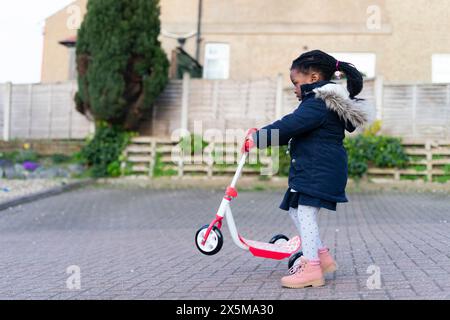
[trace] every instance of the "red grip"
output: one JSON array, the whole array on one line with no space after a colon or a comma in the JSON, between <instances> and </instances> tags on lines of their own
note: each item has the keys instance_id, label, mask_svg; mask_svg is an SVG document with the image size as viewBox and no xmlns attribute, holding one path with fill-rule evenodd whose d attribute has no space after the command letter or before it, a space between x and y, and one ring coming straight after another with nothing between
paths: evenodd
<instances>
[{"instance_id":1,"label":"red grip","mask_svg":"<svg viewBox=\"0 0 450 320\"><path fill-rule=\"evenodd\" d=\"M241 149L241 152L244 153L249 152L254 146L255 148L255 143L253 140L252 134L258 131L258 129L256 128L252 128L247 131L247 132L244 143Z\"/></svg>"},{"instance_id":2,"label":"red grip","mask_svg":"<svg viewBox=\"0 0 450 320\"><path fill-rule=\"evenodd\" d=\"M236 189L232 187L227 187L226 191L226 195L230 197L235 198L238 196L238 193Z\"/></svg>"}]
</instances>

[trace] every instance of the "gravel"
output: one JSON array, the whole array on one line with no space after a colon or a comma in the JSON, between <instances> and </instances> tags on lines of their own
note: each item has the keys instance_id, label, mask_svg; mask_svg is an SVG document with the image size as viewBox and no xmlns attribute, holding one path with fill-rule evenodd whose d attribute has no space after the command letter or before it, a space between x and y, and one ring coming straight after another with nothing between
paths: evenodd
<instances>
[{"instance_id":1,"label":"gravel","mask_svg":"<svg viewBox=\"0 0 450 320\"><path fill-rule=\"evenodd\" d=\"M19 197L30 195L50 189L64 184L69 182L68 179L40 179L20 180L0 179L0 203L12 200Z\"/></svg>"}]
</instances>

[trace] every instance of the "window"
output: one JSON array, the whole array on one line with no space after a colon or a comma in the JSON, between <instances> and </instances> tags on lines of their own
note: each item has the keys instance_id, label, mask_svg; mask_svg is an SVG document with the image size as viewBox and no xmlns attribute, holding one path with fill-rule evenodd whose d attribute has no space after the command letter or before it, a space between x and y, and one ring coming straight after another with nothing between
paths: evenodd
<instances>
[{"instance_id":1,"label":"window","mask_svg":"<svg viewBox=\"0 0 450 320\"><path fill-rule=\"evenodd\" d=\"M205 60L204 64L203 77L207 79L229 79L229 68L230 48L228 44L218 43L208 43L205 47Z\"/></svg>"},{"instance_id":2,"label":"window","mask_svg":"<svg viewBox=\"0 0 450 320\"><path fill-rule=\"evenodd\" d=\"M77 76L76 63L76 51L75 47L71 47L67 50L69 50L69 80L76 80Z\"/></svg>"},{"instance_id":3,"label":"window","mask_svg":"<svg viewBox=\"0 0 450 320\"><path fill-rule=\"evenodd\" d=\"M376 54L372 53L329 53L338 60L346 62L351 63L361 72L368 78L374 78L376 74Z\"/></svg>"},{"instance_id":4,"label":"window","mask_svg":"<svg viewBox=\"0 0 450 320\"><path fill-rule=\"evenodd\" d=\"M450 54L433 54L432 57L432 82L435 83L450 83Z\"/></svg>"}]
</instances>

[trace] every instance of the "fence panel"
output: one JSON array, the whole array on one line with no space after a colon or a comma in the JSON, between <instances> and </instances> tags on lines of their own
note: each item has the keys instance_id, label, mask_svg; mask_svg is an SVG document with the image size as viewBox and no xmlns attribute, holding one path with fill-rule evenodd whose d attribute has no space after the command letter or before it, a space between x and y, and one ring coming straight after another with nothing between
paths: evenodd
<instances>
[{"instance_id":1,"label":"fence panel","mask_svg":"<svg viewBox=\"0 0 450 320\"><path fill-rule=\"evenodd\" d=\"M89 133L91 129L91 123L82 115L76 112L73 98L76 90L76 82L65 82L67 83L45 84L20 84L12 85L11 90L11 110L10 117L11 121L9 130L11 139L81 139L86 137ZM6 85L2 85L1 90L0 102L1 114L1 123L3 129L4 107Z\"/></svg>"},{"instance_id":2,"label":"fence panel","mask_svg":"<svg viewBox=\"0 0 450 320\"><path fill-rule=\"evenodd\" d=\"M224 135L227 129L245 130L250 127L260 127L276 120L278 114L285 115L296 109L299 103L293 92L293 86L281 89L280 102L277 106L277 93L281 87L276 77L252 80L220 80L190 79L186 94L187 108L187 129L194 133L195 126L201 124L198 128L201 134L210 129L219 129L218 134ZM10 95L7 84L0 84L0 128L3 137L30 139L84 139L91 131L92 123L76 111L73 98L77 88L77 82L71 82L51 84L26 84L12 85ZM369 79L364 82L364 88L359 97L366 99L370 105L377 106L382 122L382 134L408 138L431 138L450 139L450 84L404 85L395 85L378 83L378 95L376 91L376 80ZM156 102L151 112L140 127L139 132L144 135L169 138L175 130L181 128L183 87L183 80L171 80ZM2 130L5 126L5 102L11 105L9 117L10 121L9 130ZM340 82L345 86L345 81Z\"/></svg>"},{"instance_id":3,"label":"fence panel","mask_svg":"<svg viewBox=\"0 0 450 320\"><path fill-rule=\"evenodd\" d=\"M432 84L426 85L384 85L382 128L384 134L408 138L429 138L450 139L450 85Z\"/></svg>"},{"instance_id":4,"label":"fence panel","mask_svg":"<svg viewBox=\"0 0 450 320\"><path fill-rule=\"evenodd\" d=\"M162 137L169 137L174 130L180 128L181 118L181 108L182 86L182 80L171 80L157 100L153 109L152 118L151 123L147 123L142 126L142 130L149 131L152 135Z\"/></svg>"}]
</instances>

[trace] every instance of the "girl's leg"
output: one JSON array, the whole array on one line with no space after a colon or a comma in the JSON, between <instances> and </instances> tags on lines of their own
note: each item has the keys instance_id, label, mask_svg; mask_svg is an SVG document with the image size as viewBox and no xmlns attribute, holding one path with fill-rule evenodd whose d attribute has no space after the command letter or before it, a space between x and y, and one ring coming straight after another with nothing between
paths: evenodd
<instances>
[{"instance_id":1,"label":"girl's leg","mask_svg":"<svg viewBox=\"0 0 450 320\"><path fill-rule=\"evenodd\" d=\"M299 205L297 214L301 232L303 254L306 259L311 260L319 260L318 252L323 246L320 238L318 226L317 221L317 215L320 209L320 208Z\"/></svg>"},{"instance_id":2,"label":"girl's leg","mask_svg":"<svg viewBox=\"0 0 450 320\"><path fill-rule=\"evenodd\" d=\"M298 233L301 239L301 230L300 221L298 217L298 209L296 208L290 208L289 210L289 214L295 225L298 231Z\"/></svg>"},{"instance_id":3,"label":"girl's leg","mask_svg":"<svg viewBox=\"0 0 450 320\"><path fill-rule=\"evenodd\" d=\"M298 221L295 225L299 225L301 230L303 255L300 259L300 263L295 270L292 270L291 275L282 278L281 283L283 287L294 288L303 288L309 286L317 287L325 284L324 278L318 251L319 249L320 240L316 217L320 209L308 206L303 206L299 205L297 211ZM293 212L290 216L294 216Z\"/></svg>"}]
</instances>

